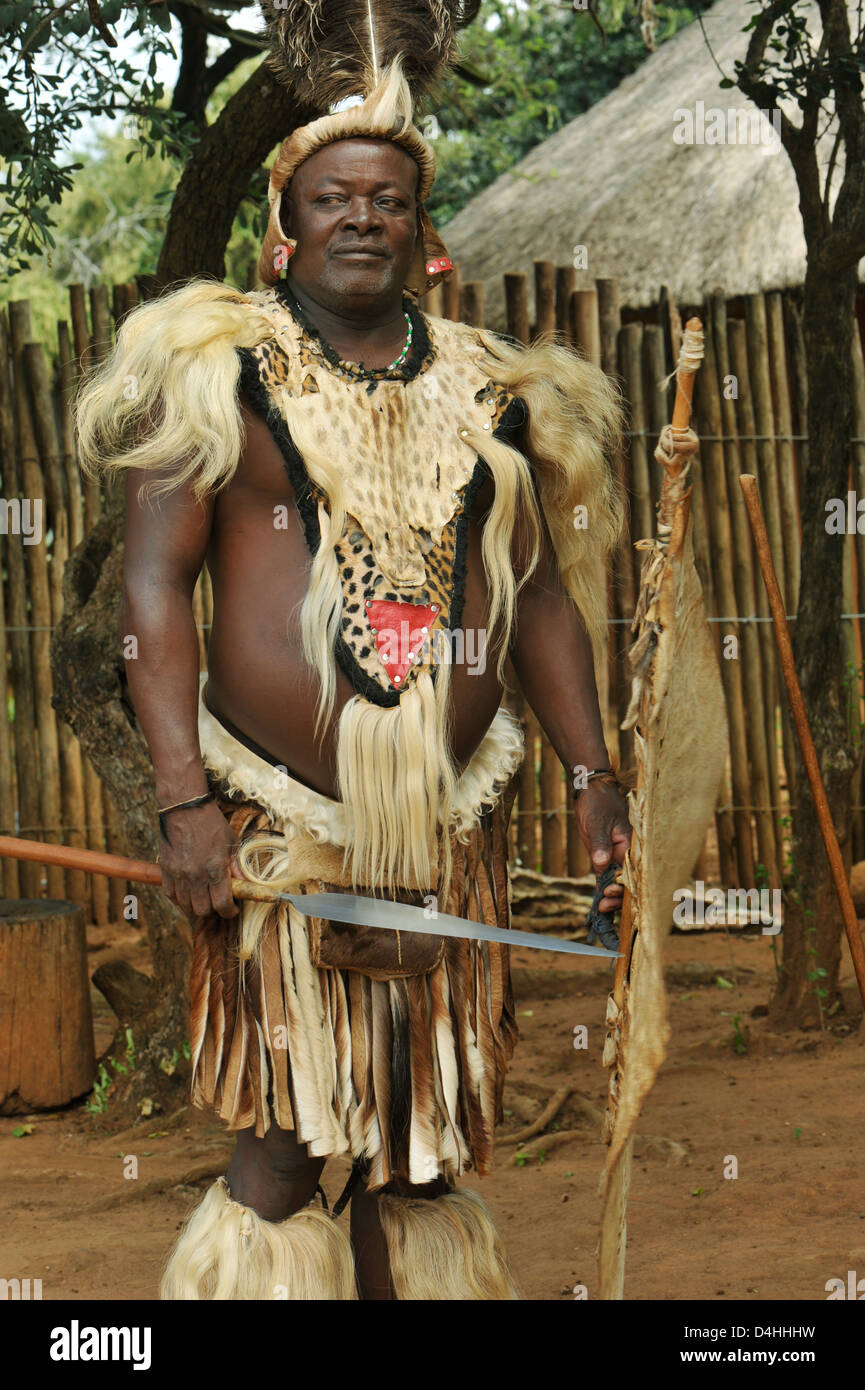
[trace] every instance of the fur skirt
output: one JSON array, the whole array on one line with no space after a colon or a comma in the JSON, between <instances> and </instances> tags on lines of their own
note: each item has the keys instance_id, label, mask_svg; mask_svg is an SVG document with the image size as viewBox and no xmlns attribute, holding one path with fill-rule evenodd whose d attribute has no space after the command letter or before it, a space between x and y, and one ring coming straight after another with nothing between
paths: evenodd
<instances>
[{"instance_id":1,"label":"fur skirt","mask_svg":"<svg viewBox=\"0 0 865 1390\"><path fill-rule=\"evenodd\" d=\"M251 1128L262 1137L272 1124L295 1131L312 1156L348 1154L369 1164L368 1187L373 1190L399 1177L417 1184L490 1168L506 1073L517 1038L506 945L444 938L440 957L432 967L381 979L383 971L321 967L314 945L320 924L283 902L242 902L239 918L203 917L194 922L190 1036L193 1104L214 1108L231 1130ZM341 805L280 772L278 798L267 795L275 770L232 737L201 705L200 728L203 757L243 856L243 845L266 843L271 862L281 861L279 887L285 887L284 865L295 864L291 892L315 892L338 885L333 853L340 841ZM438 911L508 928L507 827L516 791L523 736L512 715L501 711L463 776L473 798L484 797L483 810L450 825L453 872L446 901L436 904ZM478 769L488 765L490 773L478 792ZM404 900L417 904L418 894L405 891Z\"/></svg>"}]
</instances>

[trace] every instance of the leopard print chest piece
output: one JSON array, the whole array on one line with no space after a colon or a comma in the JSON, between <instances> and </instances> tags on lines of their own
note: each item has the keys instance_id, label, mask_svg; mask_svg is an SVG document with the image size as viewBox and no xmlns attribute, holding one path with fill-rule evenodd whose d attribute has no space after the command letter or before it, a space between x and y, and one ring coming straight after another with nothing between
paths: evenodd
<instances>
[{"instance_id":1,"label":"leopard print chest piece","mask_svg":"<svg viewBox=\"0 0 865 1390\"><path fill-rule=\"evenodd\" d=\"M302 434L331 460L339 460L347 520L335 552L344 596L336 656L357 691L380 705L395 705L435 649L435 633L460 627L464 592L466 534L472 498L489 470L459 433L464 427L500 433L522 406L481 369L482 346L476 333L464 325L425 316L406 299L413 329L413 350L400 368L372 371L339 360L294 307L290 311L279 289L247 296L273 320L274 336L243 354L242 384L251 404L265 416L285 458L311 554L319 545L318 504L330 511L326 492L311 479L292 437L292 422L302 417Z\"/></svg>"}]
</instances>

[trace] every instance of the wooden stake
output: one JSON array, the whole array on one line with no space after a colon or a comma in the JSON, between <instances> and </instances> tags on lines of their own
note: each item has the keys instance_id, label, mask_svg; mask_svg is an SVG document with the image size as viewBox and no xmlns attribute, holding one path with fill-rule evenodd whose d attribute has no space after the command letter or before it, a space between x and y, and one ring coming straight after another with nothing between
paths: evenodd
<instances>
[{"instance_id":1,"label":"wooden stake","mask_svg":"<svg viewBox=\"0 0 865 1390\"><path fill-rule=\"evenodd\" d=\"M69 553L69 509L67 503L66 476L56 424L48 365L42 344L29 343L24 346L23 360L27 375L37 441L47 492L46 498L53 534L50 569L51 621L55 627L63 614L62 580ZM60 801L63 830L59 838L63 841L83 847L85 818L81 753L77 739L65 720L57 719L59 753ZM66 875L65 896L89 909L89 885L83 872L71 870Z\"/></svg>"},{"instance_id":2,"label":"wooden stake","mask_svg":"<svg viewBox=\"0 0 865 1390\"><path fill-rule=\"evenodd\" d=\"M757 565L746 520L748 555L755 612L761 620L755 624L760 656L760 676L763 693L763 739L767 753L768 793L776 845L776 870L778 882L782 882L784 867L784 839L779 820L781 812L781 799L778 740L776 722L779 693L776 668L778 660L768 620L769 610L765 587L756 577ZM747 351L746 326L743 320L728 319L727 326L732 371L737 385L737 423L740 439L742 471L756 473L756 428Z\"/></svg>"},{"instance_id":3,"label":"wooden stake","mask_svg":"<svg viewBox=\"0 0 865 1390\"><path fill-rule=\"evenodd\" d=\"M56 716L51 701L53 686L50 662L52 615L46 550L48 517L43 514L43 534L38 543L24 546L30 606L29 621L32 628L30 639L34 710L37 722L39 761L39 824L43 836L60 836L61 819L59 744ZM23 496L45 510L45 485L37 447L26 380L24 345L31 335L30 308L28 301L16 301L9 304L20 480ZM63 898L65 877L57 868L50 868L48 875L48 892L52 898Z\"/></svg>"},{"instance_id":4,"label":"wooden stake","mask_svg":"<svg viewBox=\"0 0 865 1390\"><path fill-rule=\"evenodd\" d=\"M485 310L485 287L483 281L472 281L464 284L462 290L462 321L471 326L480 328L484 328Z\"/></svg>"},{"instance_id":5,"label":"wooden stake","mask_svg":"<svg viewBox=\"0 0 865 1390\"><path fill-rule=\"evenodd\" d=\"M796 670L783 599L776 577L755 476L742 474L739 480L744 496L774 623L774 629L793 720L812 794L819 824L841 910L861 998L865 1005L865 954L855 909L823 782Z\"/></svg>"},{"instance_id":6,"label":"wooden stake","mask_svg":"<svg viewBox=\"0 0 865 1390\"><path fill-rule=\"evenodd\" d=\"M460 266L455 265L452 272L442 281L444 307L443 316L452 321L459 321L460 316L461 284Z\"/></svg>"},{"instance_id":7,"label":"wooden stake","mask_svg":"<svg viewBox=\"0 0 865 1390\"><path fill-rule=\"evenodd\" d=\"M515 846L517 855L525 866L535 871L538 861L538 811L536 770L538 741L540 729L537 719L522 693L514 669L510 666L515 691L511 706L514 712L525 723L525 755L521 766L515 817ZM522 273L509 273L504 276L508 334L523 345L529 344L528 288L526 275Z\"/></svg>"},{"instance_id":8,"label":"wooden stake","mask_svg":"<svg viewBox=\"0 0 865 1390\"><path fill-rule=\"evenodd\" d=\"M775 421L769 360L769 332L765 298L761 293L745 296L748 353L757 435L757 471L774 567L786 604L794 604L797 598L787 592L785 582L784 536L781 515ZM792 799L795 776L795 757L792 727L787 702L780 700L784 768L788 799ZM779 660L776 656L778 690L783 679ZM784 611L793 612L792 606Z\"/></svg>"},{"instance_id":9,"label":"wooden stake","mask_svg":"<svg viewBox=\"0 0 865 1390\"><path fill-rule=\"evenodd\" d=\"M713 315L709 304L704 345L704 362L697 389L698 433L702 436L701 449L704 479L714 542L712 560L719 616L736 618L738 611L733 574L733 550L731 524L725 486L723 445L718 441L723 432L712 326ZM733 813L736 835L736 886L752 887L755 880L751 820L747 809L750 783L745 709L742 686L741 663L721 657L719 664L726 698L729 735L731 777L735 809ZM731 623L728 632L738 637L738 624ZM723 641L723 630L718 641Z\"/></svg>"},{"instance_id":10,"label":"wooden stake","mask_svg":"<svg viewBox=\"0 0 865 1390\"><path fill-rule=\"evenodd\" d=\"M778 873L773 812L768 809L771 799L763 704L764 690L756 625L747 621L739 624L738 631L743 691L746 705L746 729L750 777L748 803L754 805L754 820L760 859L769 877L769 888L779 887L781 881ZM737 479L742 470L734 399L722 390L720 394L726 499L732 530L732 573L739 615L748 618L755 612L750 537L746 512L737 487ZM719 381L728 381L731 372L725 295L721 289L712 295L714 342Z\"/></svg>"}]
</instances>

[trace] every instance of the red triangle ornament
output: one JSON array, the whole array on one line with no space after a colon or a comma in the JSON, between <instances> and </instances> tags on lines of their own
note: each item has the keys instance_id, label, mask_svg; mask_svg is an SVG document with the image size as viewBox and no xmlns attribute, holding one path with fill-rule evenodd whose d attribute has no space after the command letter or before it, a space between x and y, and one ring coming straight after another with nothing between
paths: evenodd
<instances>
[{"instance_id":1,"label":"red triangle ornament","mask_svg":"<svg viewBox=\"0 0 865 1390\"><path fill-rule=\"evenodd\" d=\"M420 655L420 650L427 638L440 609L439 604L425 606L385 600L366 600L365 609L380 660L394 688L401 691L405 683L405 677Z\"/></svg>"}]
</instances>

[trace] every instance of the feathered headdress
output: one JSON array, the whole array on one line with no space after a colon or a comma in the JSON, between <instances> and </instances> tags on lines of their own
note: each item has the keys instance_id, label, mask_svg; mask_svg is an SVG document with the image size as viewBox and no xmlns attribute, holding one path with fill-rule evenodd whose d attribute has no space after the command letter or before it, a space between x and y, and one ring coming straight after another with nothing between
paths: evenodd
<instances>
[{"instance_id":1,"label":"feathered headdress","mask_svg":"<svg viewBox=\"0 0 865 1390\"><path fill-rule=\"evenodd\" d=\"M259 265L260 278L269 285L278 281L279 248L288 244L280 219L281 193L300 164L321 147L340 139L370 137L390 140L406 150L418 164L419 249L407 278L406 288L419 296L438 282L453 266L423 206L434 181L435 161L431 146L413 123L415 100L430 89L439 73L454 57L457 31L476 16L481 0L288 0L281 4L263 0L271 51L267 62L304 103L322 114L284 140L271 171L268 193L270 214ZM361 101L337 111L330 108L354 96Z\"/></svg>"}]
</instances>

